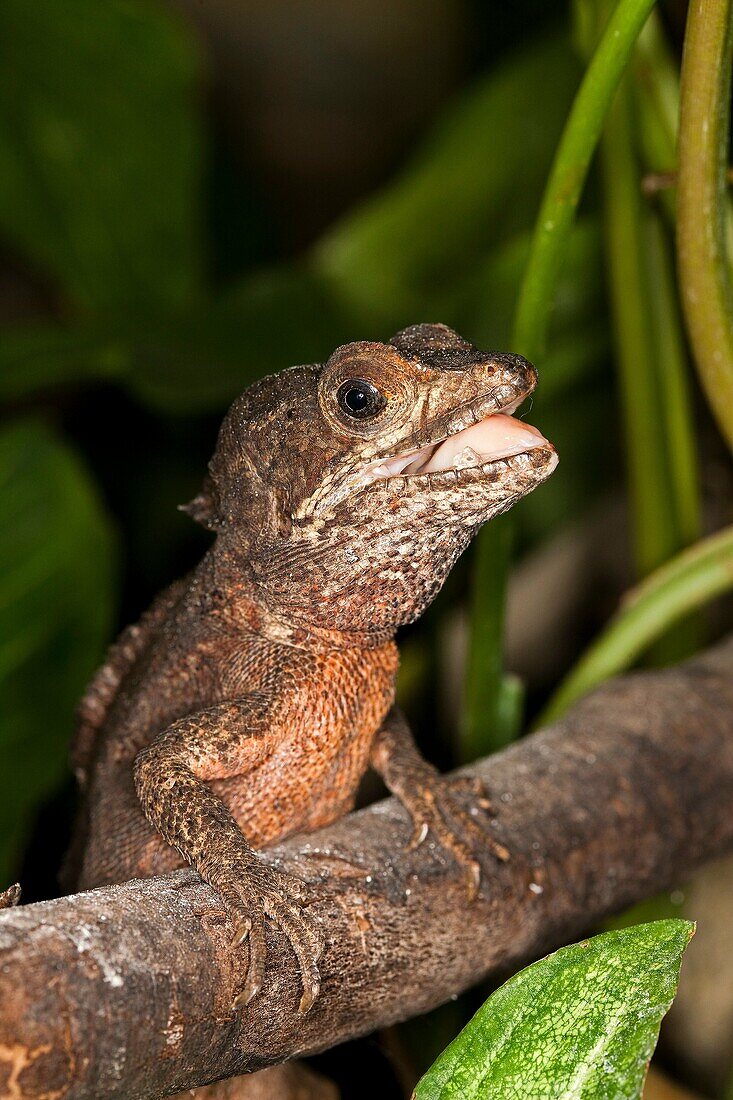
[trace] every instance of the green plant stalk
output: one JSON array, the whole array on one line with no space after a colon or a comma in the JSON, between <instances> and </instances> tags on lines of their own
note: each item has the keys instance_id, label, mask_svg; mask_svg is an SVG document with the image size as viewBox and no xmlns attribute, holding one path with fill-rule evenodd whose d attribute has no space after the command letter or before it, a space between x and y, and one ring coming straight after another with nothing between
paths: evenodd
<instances>
[{"instance_id":1,"label":"green plant stalk","mask_svg":"<svg viewBox=\"0 0 733 1100\"><path fill-rule=\"evenodd\" d=\"M682 66L678 146L677 247L680 288L687 328L699 376L715 419L729 446L733 450L733 293L726 249L726 232L728 132L733 54L733 0L693 0L689 7Z\"/></svg>"},{"instance_id":2,"label":"green plant stalk","mask_svg":"<svg viewBox=\"0 0 733 1100\"><path fill-rule=\"evenodd\" d=\"M640 140L646 171L651 173L668 172L673 174L674 184L662 189L657 197L671 227L676 229L676 195L677 139L680 93L679 69L667 42L657 13L653 13L638 39L635 52L634 71L639 93L640 129ZM728 254L733 255L733 205L729 187L724 203L725 232Z\"/></svg>"},{"instance_id":3,"label":"green plant stalk","mask_svg":"<svg viewBox=\"0 0 733 1100\"><path fill-rule=\"evenodd\" d=\"M655 213L658 204L649 201L647 244L649 279L653 299L661 416L666 424L666 452L677 528L684 546L700 536L702 510L687 357L672 259L663 226ZM679 75L657 12L653 12L638 39L633 66L641 154L647 170L669 172L676 171L677 124L679 109ZM659 202L669 225L675 225L675 188L668 188L659 195ZM730 205L727 201L727 215L730 222Z\"/></svg>"},{"instance_id":4,"label":"green plant stalk","mask_svg":"<svg viewBox=\"0 0 733 1100\"><path fill-rule=\"evenodd\" d=\"M684 551L656 571L627 595L617 613L603 633L589 649L561 685L539 718L538 725L544 725L557 719L571 704L607 679L629 668L642 653L676 623L714 598L733 589L733 525Z\"/></svg>"},{"instance_id":5,"label":"green plant stalk","mask_svg":"<svg viewBox=\"0 0 733 1100\"><path fill-rule=\"evenodd\" d=\"M677 124L679 108L679 72L665 36L658 13L654 11L639 37L634 56L633 70L637 94L640 149L646 171L654 173L675 173L677 161ZM659 192L657 201L664 211L670 226L675 225L675 187L668 187Z\"/></svg>"},{"instance_id":6,"label":"green plant stalk","mask_svg":"<svg viewBox=\"0 0 733 1100\"><path fill-rule=\"evenodd\" d=\"M466 664L459 753L460 763L466 763L498 750L515 738L521 725L519 714L512 715L507 708L507 684L504 674L504 650L503 645L507 578L511 555L511 524L508 516L501 516L494 520L478 537L474 551L470 607L470 636Z\"/></svg>"},{"instance_id":7,"label":"green plant stalk","mask_svg":"<svg viewBox=\"0 0 733 1100\"><path fill-rule=\"evenodd\" d=\"M693 416L693 399L670 247L662 219L653 209L647 212L645 229L647 269L656 356L655 362L659 403L657 410L650 410L658 419L665 446L665 468L674 528L675 551L695 541L702 534L702 507Z\"/></svg>"},{"instance_id":8,"label":"green plant stalk","mask_svg":"<svg viewBox=\"0 0 733 1100\"><path fill-rule=\"evenodd\" d=\"M617 321L618 351L638 573L644 575L699 537L701 532L701 504L688 369L671 256L657 202L642 199L640 192L641 159L657 168L674 168L677 94L676 77L657 16L654 12L639 38L633 68L633 90L630 75L619 93L619 104L610 117L604 148L606 223L611 273L611 294ZM680 660L700 646L700 622L678 623L673 634L657 643L651 656L657 664ZM669 215L673 207L665 201L665 213Z\"/></svg>"},{"instance_id":9,"label":"green plant stalk","mask_svg":"<svg viewBox=\"0 0 733 1100\"><path fill-rule=\"evenodd\" d=\"M644 214L639 186L638 162L634 153L631 88L624 83L609 117L603 139L604 215L609 267L610 292L615 325L635 548L636 566L642 576L663 562L680 545L676 538L662 421L659 415L659 395L655 375L656 350L650 304L650 282L646 268Z\"/></svg>"},{"instance_id":10,"label":"green plant stalk","mask_svg":"<svg viewBox=\"0 0 733 1100\"><path fill-rule=\"evenodd\" d=\"M513 348L533 360L541 358L544 350L556 283L570 230L592 157L599 140L604 121L636 40L654 5L654 0L620 0L608 22L576 96L555 157L536 223L530 256L520 291L514 326Z\"/></svg>"},{"instance_id":11,"label":"green plant stalk","mask_svg":"<svg viewBox=\"0 0 733 1100\"><path fill-rule=\"evenodd\" d=\"M602 36L576 96L559 144L535 225L529 257L518 298L513 327L512 349L532 360L540 359L544 351L557 281L576 210L591 161L600 137L602 125L636 40L654 5L654 0L619 0ZM464 688L462 759L485 754L511 740L518 731L517 707L508 706L507 683L503 675L503 628L509 558L508 537L502 534L496 521L479 535L475 551L474 592L471 609L466 677Z\"/></svg>"}]
</instances>

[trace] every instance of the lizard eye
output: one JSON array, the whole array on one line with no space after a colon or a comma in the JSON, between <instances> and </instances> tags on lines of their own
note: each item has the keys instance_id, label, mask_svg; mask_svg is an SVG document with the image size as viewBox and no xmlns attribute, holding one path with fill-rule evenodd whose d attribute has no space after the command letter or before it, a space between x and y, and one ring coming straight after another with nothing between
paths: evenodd
<instances>
[{"instance_id":1,"label":"lizard eye","mask_svg":"<svg viewBox=\"0 0 733 1100\"><path fill-rule=\"evenodd\" d=\"M386 397L370 382L363 379L348 379L341 384L337 392L337 401L342 411L350 418L360 420L372 418L382 410L386 403Z\"/></svg>"}]
</instances>

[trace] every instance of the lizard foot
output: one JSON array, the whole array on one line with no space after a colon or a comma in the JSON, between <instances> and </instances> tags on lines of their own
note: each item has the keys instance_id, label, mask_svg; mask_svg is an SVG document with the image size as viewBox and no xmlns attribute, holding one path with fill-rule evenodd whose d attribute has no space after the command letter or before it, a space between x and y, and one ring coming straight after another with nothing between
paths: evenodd
<instances>
[{"instance_id":1,"label":"lizard foot","mask_svg":"<svg viewBox=\"0 0 733 1100\"><path fill-rule=\"evenodd\" d=\"M412 818L413 832L407 848L414 849L424 842L430 832L465 870L468 898L472 901L478 894L481 878L481 864L476 856L489 850L500 862L510 859L510 852L492 837L485 825L475 816L476 811L466 808L467 799L472 800L474 807L490 812L491 804L482 781L475 777L462 776L447 779L435 772L423 776L410 793L400 794L400 799Z\"/></svg>"},{"instance_id":2,"label":"lizard foot","mask_svg":"<svg viewBox=\"0 0 733 1100\"><path fill-rule=\"evenodd\" d=\"M0 891L0 909L14 907L19 905L21 896L21 889L20 885L16 883L4 891Z\"/></svg>"},{"instance_id":3,"label":"lizard foot","mask_svg":"<svg viewBox=\"0 0 733 1100\"><path fill-rule=\"evenodd\" d=\"M235 927L232 948L247 944L249 959L244 986L234 1000L233 1008L245 1006L260 992L264 978L267 951L265 933L266 919L272 921L287 937L299 964L303 989L298 1011L302 1015L308 1012L319 994L320 982L318 963L324 947L323 937L315 922L302 907L309 897L309 888L300 878L277 871L258 860L255 866L249 866L245 875L215 885L228 908Z\"/></svg>"}]
</instances>

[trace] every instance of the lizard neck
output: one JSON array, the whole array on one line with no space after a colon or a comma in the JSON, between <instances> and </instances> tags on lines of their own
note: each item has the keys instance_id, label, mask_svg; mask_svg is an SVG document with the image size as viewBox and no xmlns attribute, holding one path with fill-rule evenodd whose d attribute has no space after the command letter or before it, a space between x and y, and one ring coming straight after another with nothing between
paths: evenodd
<instances>
[{"instance_id":1,"label":"lizard neck","mask_svg":"<svg viewBox=\"0 0 733 1100\"><path fill-rule=\"evenodd\" d=\"M196 575L206 579L201 589L213 595L217 605L217 611L231 621L275 643L303 649L325 651L379 648L393 639L394 629L332 629L314 623L304 614L290 608L283 612L275 606L254 578L246 563L235 562L229 554L220 555L213 547L197 569Z\"/></svg>"},{"instance_id":2,"label":"lizard neck","mask_svg":"<svg viewBox=\"0 0 733 1100\"><path fill-rule=\"evenodd\" d=\"M249 589L239 596L236 603L236 614L261 636L277 643L304 649L325 651L380 648L393 638L393 631L353 630L343 630L329 629L300 618L288 610L287 619L269 606L257 590Z\"/></svg>"}]
</instances>

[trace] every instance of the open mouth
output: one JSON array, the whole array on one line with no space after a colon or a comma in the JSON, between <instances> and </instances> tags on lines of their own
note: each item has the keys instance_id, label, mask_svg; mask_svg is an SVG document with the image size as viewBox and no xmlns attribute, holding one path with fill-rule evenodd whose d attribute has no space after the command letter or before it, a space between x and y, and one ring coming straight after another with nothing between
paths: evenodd
<instances>
[{"instance_id":1,"label":"open mouth","mask_svg":"<svg viewBox=\"0 0 733 1100\"><path fill-rule=\"evenodd\" d=\"M455 483L464 480L471 480L504 466L510 466L515 459L519 465L530 452L540 450L547 452L548 463L557 459L552 445L537 429L512 415L524 398L520 398L500 411L493 410L488 414L478 406L468 406L461 414L466 423L462 427L459 418L454 431L418 449L371 463L362 473L367 482L398 477L413 478L438 475L438 479Z\"/></svg>"}]
</instances>

